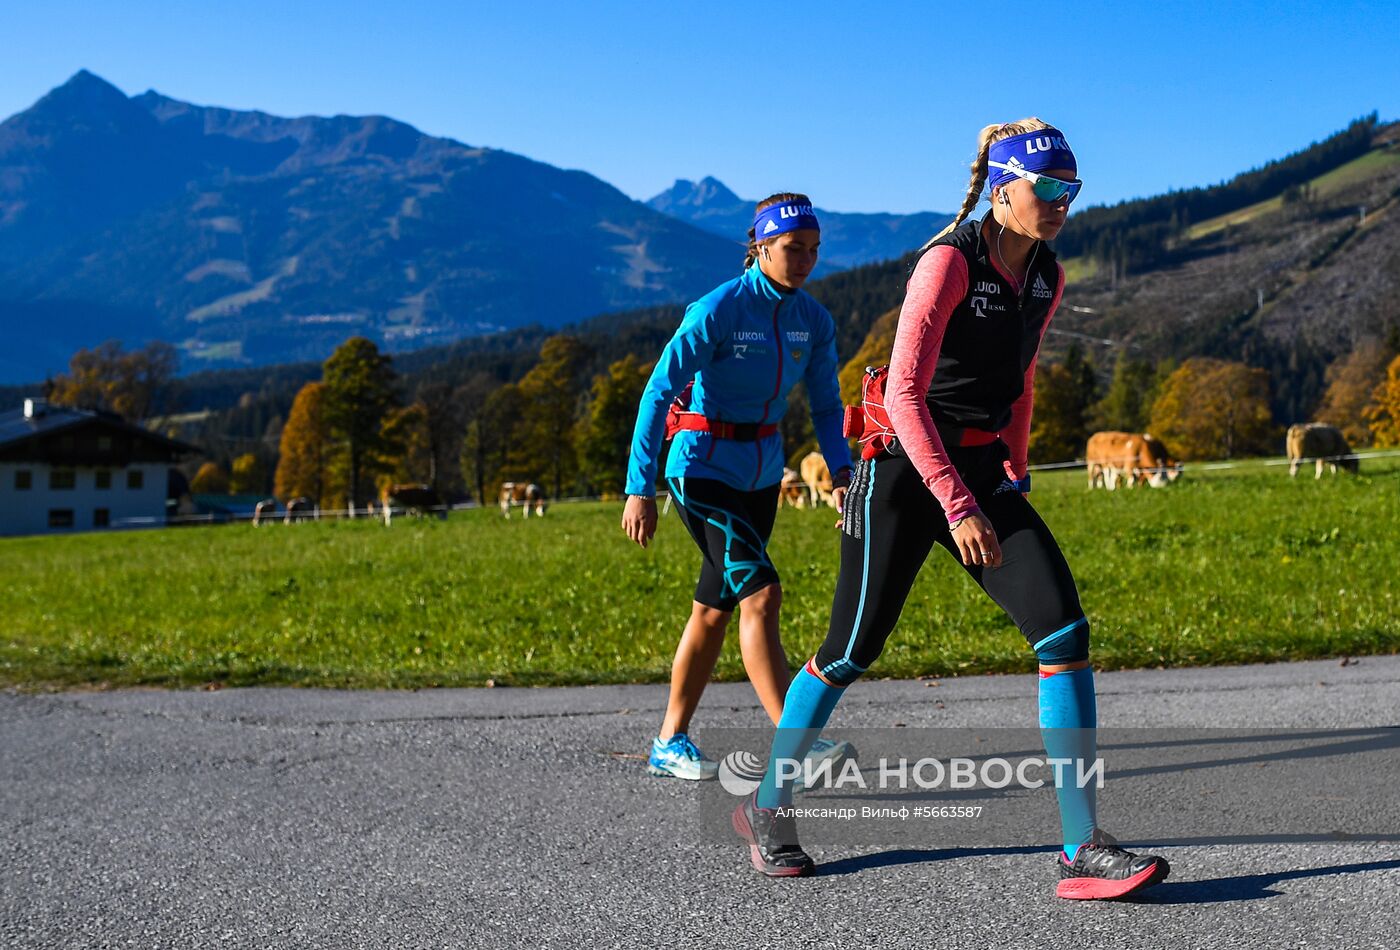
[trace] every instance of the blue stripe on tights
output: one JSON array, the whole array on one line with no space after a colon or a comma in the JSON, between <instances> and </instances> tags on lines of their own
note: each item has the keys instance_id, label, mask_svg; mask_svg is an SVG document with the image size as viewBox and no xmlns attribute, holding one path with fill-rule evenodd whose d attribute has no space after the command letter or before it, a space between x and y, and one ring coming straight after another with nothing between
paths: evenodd
<instances>
[{"instance_id":1,"label":"blue stripe on tights","mask_svg":"<svg viewBox=\"0 0 1400 950\"><path fill-rule=\"evenodd\" d=\"M1041 650L1048 644L1056 640L1073 632L1079 626L1087 623L1087 618L1082 617L1049 635L1039 641L1032 646L1032 650L1039 656Z\"/></svg>"},{"instance_id":2,"label":"blue stripe on tights","mask_svg":"<svg viewBox=\"0 0 1400 950\"><path fill-rule=\"evenodd\" d=\"M858 665L850 659L859 630L868 591L868 583L870 560L870 540L873 528L870 517L870 504L875 485L876 469L876 460L870 459L870 478L865 490L864 507L864 544L861 591L857 611L846 650L841 660L829 664L822 672L829 673L842 663L848 664L854 669L862 673L867 669Z\"/></svg>"}]
</instances>

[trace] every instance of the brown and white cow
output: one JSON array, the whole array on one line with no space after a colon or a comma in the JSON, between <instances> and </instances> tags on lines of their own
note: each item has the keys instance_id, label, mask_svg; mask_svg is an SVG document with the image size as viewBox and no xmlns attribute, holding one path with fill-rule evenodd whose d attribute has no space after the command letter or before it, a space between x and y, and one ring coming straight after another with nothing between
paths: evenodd
<instances>
[{"instance_id":1,"label":"brown and white cow","mask_svg":"<svg viewBox=\"0 0 1400 950\"><path fill-rule=\"evenodd\" d=\"M271 521L275 516L277 502L273 499L264 499L256 504L252 521L252 526L259 526L265 521Z\"/></svg>"},{"instance_id":2,"label":"brown and white cow","mask_svg":"<svg viewBox=\"0 0 1400 950\"><path fill-rule=\"evenodd\" d=\"M298 521L312 519L314 512L314 506L311 500L305 497L298 497L288 501L284 518L284 523L288 524Z\"/></svg>"},{"instance_id":3,"label":"brown and white cow","mask_svg":"<svg viewBox=\"0 0 1400 950\"><path fill-rule=\"evenodd\" d=\"M807 486L812 506L816 507L824 503L836 507L832 494L833 486L832 478L822 454L817 451L811 451L800 461L800 471L802 482Z\"/></svg>"},{"instance_id":4,"label":"brown and white cow","mask_svg":"<svg viewBox=\"0 0 1400 950\"><path fill-rule=\"evenodd\" d=\"M543 490L538 484L522 482L504 482L501 487L499 503L504 516L509 519L511 506L516 505L524 507L524 517L529 518L532 507L537 516L542 517L545 512L545 499Z\"/></svg>"},{"instance_id":5,"label":"brown and white cow","mask_svg":"<svg viewBox=\"0 0 1400 950\"><path fill-rule=\"evenodd\" d=\"M447 517L447 509L438 493L426 484L394 484L386 487L382 494L382 507L385 524L390 524L394 510L417 517L432 514L445 521Z\"/></svg>"},{"instance_id":6,"label":"brown and white cow","mask_svg":"<svg viewBox=\"0 0 1400 950\"><path fill-rule=\"evenodd\" d=\"M1352 451L1341 431L1335 427L1319 423L1291 425L1286 434L1286 450L1290 465L1290 475L1295 477L1302 462L1308 460L1315 460L1315 479L1321 478L1325 464L1334 476L1340 466L1356 475L1359 470L1359 459L1346 457L1352 455Z\"/></svg>"},{"instance_id":7,"label":"brown and white cow","mask_svg":"<svg viewBox=\"0 0 1400 950\"><path fill-rule=\"evenodd\" d=\"M1161 487L1179 478L1182 465L1171 458L1164 444L1149 434L1106 431L1095 433L1089 438L1086 450L1086 466L1090 488L1103 487L1113 491L1121 479L1130 489L1142 482L1153 487Z\"/></svg>"},{"instance_id":8,"label":"brown and white cow","mask_svg":"<svg viewBox=\"0 0 1400 950\"><path fill-rule=\"evenodd\" d=\"M779 507L785 502L795 508L805 508L808 498L808 492L798 473L792 469L784 467L780 486Z\"/></svg>"}]
</instances>

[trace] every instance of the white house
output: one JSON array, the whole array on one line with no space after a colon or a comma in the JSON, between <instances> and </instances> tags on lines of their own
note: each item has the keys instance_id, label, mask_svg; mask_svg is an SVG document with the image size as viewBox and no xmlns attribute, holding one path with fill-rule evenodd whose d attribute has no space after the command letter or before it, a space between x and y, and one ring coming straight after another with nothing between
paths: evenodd
<instances>
[{"instance_id":1,"label":"white house","mask_svg":"<svg viewBox=\"0 0 1400 950\"><path fill-rule=\"evenodd\" d=\"M128 423L114 414L48 405L41 399L26 399L22 409L0 412L0 536L70 532L165 523L168 480L171 466L197 449Z\"/></svg>"}]
</instances>

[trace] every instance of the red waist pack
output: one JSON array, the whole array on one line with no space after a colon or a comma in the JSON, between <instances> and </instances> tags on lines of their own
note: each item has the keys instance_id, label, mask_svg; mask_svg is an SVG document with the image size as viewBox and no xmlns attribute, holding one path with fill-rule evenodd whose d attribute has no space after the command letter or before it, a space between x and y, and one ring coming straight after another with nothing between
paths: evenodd
<instances>
[{"instance_id":1,"label":"red waist pack","mask_svg":"<svg viewBox=\"0 0 1400 950\"><path fill-rule=\"evenodd\" d=\"M664 440L671 441L677 433L682 430L682 414L688 414L694 383L693 379L674 398L668 408L666 418Z\"/></svg>"},{"instance_id":2,"label":"red waist pack","mask_svg":"<svg viewBox=\"0 0 1400 950\"><path fill-rule=\"evenodd\" d=\"M862 382L861 404L846 407L843 424L843 434L848 438L857 438L861 446L861 459L869 460L888 448L896 437L885 406L885 391L889 368L887 364L879 367L867 367Z\"/></svg>"}]
</instances>

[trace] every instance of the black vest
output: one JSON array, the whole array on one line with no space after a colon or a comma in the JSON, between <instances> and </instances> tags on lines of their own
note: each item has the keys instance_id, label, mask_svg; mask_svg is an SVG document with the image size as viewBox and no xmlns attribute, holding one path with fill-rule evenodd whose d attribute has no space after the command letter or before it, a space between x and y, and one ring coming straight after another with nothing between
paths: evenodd
<instances>
[{"instance_id":1,"label":"black vest","mask_svg":"<svg viewBox=\"0 0 1400 950\"><path fill-rule=\"evenodd\" d=\"M1042 242L1037 248L1019 298L990 261L991 246L982 236L983 222L991 217L990 213L980 221L968 221L934 244L954 246L963 256L967 265L969 289L949 320L926 401L933 419L940 429L974 428L995 433L1010 423L1012 405L1023 393L1025 374L1034 360L1060 279L1055 254Z\"/></svg>"}]
</instances>

